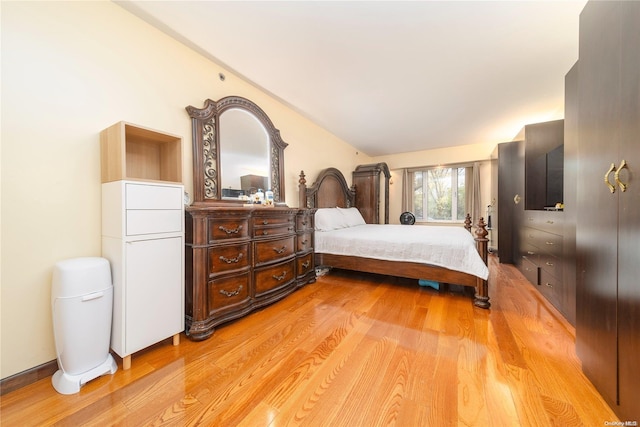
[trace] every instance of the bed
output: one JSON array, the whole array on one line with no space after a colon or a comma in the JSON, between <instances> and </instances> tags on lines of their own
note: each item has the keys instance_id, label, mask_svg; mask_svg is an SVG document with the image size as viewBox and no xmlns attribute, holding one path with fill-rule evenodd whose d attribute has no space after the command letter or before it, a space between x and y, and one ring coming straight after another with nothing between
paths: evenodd
<instances>
[{"instance_id":1,"label":"bed","mask_svg":"<svg viewBox=\"0 0 640 427\"><path fill-rule=\"evenodd\" d=\"M487 282L488 276L487 259L488 233L483 218L479 219L472 234L471 218L467 215L464 227L376 224L365 224L354 205L356 189L348 186L342 173L337 168L328 168L320 172L313 185L307 187L305 173L301 172L299 182L299 206L316 209L315 262L316 266L329 266L335 268L431 281L474 288L474 305L487 310L490 306Z\"/></svg>"}]
</instances>

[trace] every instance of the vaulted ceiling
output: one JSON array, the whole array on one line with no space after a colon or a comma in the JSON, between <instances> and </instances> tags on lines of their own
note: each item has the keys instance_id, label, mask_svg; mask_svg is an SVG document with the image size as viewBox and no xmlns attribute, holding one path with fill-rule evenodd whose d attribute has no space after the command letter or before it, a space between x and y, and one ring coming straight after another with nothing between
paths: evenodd
<instances>
[{"instance_id":1,"label":"vaulted ceiling","mask_svg":"<svg viewBox=\"0 0 640 427\"><path fill-rule=\"evenodd\" d=\"M368 155L374 156L470 144L510 141L524 125L563 117L564 76L578 58L578 17L586 1L577 1L173 1L118 1L121 6L276 97L297 111Z\"/></svg>"}]
</instances>

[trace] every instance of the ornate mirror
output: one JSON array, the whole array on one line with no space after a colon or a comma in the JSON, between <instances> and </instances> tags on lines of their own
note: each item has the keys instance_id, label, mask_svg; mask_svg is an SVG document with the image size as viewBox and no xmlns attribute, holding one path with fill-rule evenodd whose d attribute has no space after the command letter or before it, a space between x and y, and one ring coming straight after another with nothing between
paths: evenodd
<instances>
[{"instance_id":1,"label":"ornate mirror","mask_svg":"<svg viewBox=\"0 0 640 427\"><path fill-rule=\"evenodd\" d=\"M204 108L200 109L191 106L185 107L192 120L193 156L193 204L238 203L246 202L244 198L259 189L273 191L275 202L284 203L284 177L283 152L287 145L281 138L279 131L260 107L248 99L233 96L223 98L218 101L206 100Z\"/></svg>"}]
</instances>

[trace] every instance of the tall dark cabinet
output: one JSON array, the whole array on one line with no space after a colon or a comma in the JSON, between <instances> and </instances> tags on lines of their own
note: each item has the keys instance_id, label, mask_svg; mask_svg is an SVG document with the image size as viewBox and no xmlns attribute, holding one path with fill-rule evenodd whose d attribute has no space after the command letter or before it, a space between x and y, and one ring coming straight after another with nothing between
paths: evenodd
<instances>
[{"instance_id":1,"label":"tall dark cabinet","mask_svg":"<svg viewBox=\"0 0 640 427\"><path fill-rule=\"evenodd\" d=\"M352 182L356 189L355 206L358 208L367 224L389 224L389 184L391 175L388 167L386 163L382 162L377 164L359 165L352 173ZM381 197L384 197L382 207L380 206L381 202Z\"/></svg>"},{"instance_id":2,"label":"tall dark cabinet","mask_svg":"<svg viewBox=\"0 0 640 427\"><path fill-rule=\"evenodd\" d=\"M576 347L585 373L622 420L640 420L640 408L638 404L640 377L638 366L640 351L640 184L638 177L640 161L640 2L595 2L587 3L580 17L580 28L578 74L578 142L576 247L577 251L577 306Z\"/></svg>"},{"instance_id":3,"label":"tall dark cabinet","mask_svg":"<svg viewBox=\"0 0 640 427\"><path fill-rule=\"evenodd\" d=\"M519 244L519 234L515 231L520 228L524 211L524 141L515 141L498 144L498 255L500 263L516 263L517 248Z\"/></svg>"}]
</instances>

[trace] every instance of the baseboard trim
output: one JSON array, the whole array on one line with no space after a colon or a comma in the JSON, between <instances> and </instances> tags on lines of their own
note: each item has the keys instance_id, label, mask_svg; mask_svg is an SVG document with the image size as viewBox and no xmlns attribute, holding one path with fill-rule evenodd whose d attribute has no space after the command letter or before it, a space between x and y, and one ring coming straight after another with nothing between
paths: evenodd
<instances>
[{"instance_id":1,"label":"baseboard trim","mask_svg":"<svg viewBox=\"0 0 640 427\"><path fill-rule=\"evenodd\" d=\"M53 360L40 365L0 380L0 396L28 385L47 377L51 377L58 369L57 360Z\"/></svg>"}]
</instances>

